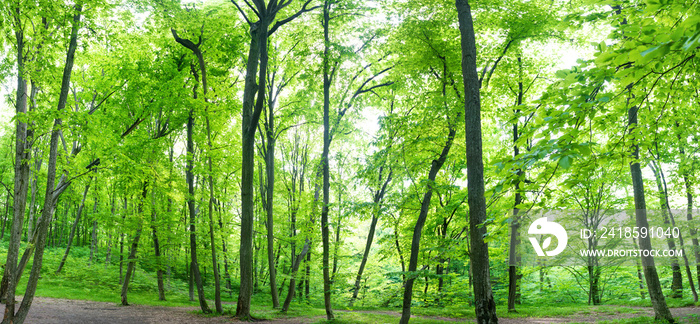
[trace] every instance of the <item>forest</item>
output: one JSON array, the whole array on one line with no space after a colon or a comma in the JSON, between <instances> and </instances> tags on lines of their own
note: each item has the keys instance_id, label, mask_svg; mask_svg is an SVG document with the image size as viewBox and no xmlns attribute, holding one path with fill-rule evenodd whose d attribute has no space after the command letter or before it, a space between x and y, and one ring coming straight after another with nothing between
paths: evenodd
<instances>
[{"instance_id":1,"label":"forest","mask_svg":"<svg viewBox=\"0 0 700 324\"><path fill-rule=\"evenodd\" d=\"M700 211L694 203L700 189L700 118L700 3L695 0L139 0L3 0L0 4L0 234L2 323L223 323L245 321L272 323L619 323L700 323Z\"/></svg>"}]
</instances>

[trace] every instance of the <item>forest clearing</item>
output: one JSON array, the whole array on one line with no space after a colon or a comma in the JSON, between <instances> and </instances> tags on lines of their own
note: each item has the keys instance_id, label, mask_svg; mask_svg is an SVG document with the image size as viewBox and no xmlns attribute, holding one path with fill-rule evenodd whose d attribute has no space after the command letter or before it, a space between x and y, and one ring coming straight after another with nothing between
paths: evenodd
<instances>
[{"instance_id":1,"label":"forest clearing","mask_svg":"<svg viewBox=\"0 0 700 324\"><path fill-rule=\"evenodd\" d=\"M2 323L455 323L700 323L700 207L700 77L700 3L694 0L2 0L0 6L0 236Z\"/></svg>"}]
</instances>

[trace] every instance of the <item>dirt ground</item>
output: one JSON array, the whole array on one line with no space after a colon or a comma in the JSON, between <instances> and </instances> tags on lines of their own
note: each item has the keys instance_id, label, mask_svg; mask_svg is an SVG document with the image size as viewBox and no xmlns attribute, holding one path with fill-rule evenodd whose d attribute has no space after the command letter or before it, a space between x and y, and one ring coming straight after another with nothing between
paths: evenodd
<instances>
[{"instance_id":1,"label":"dirt ground","mask_svg":"<svg viewBox=\"0 0 700 324\"><path fill-rule=\"evenodd\" d=\"M191 313L198 309L194 307L171 307L134 305L126 307L117 306L113 303L89 301L60 299L36 297L28 316L26 323L49 324L84 324L88 323L123 324L150 323L182 323L209 324L238 322L237 320L227 316L217 317L207 317ZM592 323L603 320L610 320L642 316L654 316L651 308L639 308L639 314L615 314L577 315L565 318L520 318L516 319L500 318L498 323L507 324L535 324L558 323ZM700 307L672 308L673 315L681 319L680 323L691 324L700 324ZM308 324L317 322L323 318L318 318L299 318L279 319L272 321L264 321L255 323L284 324ZM454 322L463 322L470 323L474 320L455 319L444 317L431 317L431 318ZM369 313L378 313L396 316L398 321L399 312L375 311L362 311Z\"/></svg>"}]
</instances>

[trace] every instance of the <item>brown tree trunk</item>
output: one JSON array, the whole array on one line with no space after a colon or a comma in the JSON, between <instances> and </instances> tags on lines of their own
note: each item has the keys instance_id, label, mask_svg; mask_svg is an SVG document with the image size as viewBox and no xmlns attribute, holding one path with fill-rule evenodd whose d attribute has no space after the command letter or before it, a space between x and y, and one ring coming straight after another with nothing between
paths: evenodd
<instances>
[{"instance_id":1,"label":"brown tree trunk","mask_svg":"<svg viewBox=\"0 0 700 324\"><path fill-rule=\"evenodd\" d=\"M7 257L2 281L4 289L0 298L6 303L5 318L11 321L14 315L15 305L14 301L17 282L11 279L16 276L20 245L29 183L30 159L31 159L29 146L28 129L27 123L23 122L21 117L16 119L14 177L13 204L13 213ZM17 24L15 32L17 49L16 58L18 67L17 74L17 87L15 104L16 116L19 117L27 113L27 83L25 65L24 33L21 27L22 15L19 2L13 13L13 20Z\"/></svg>"},{"instance_id":2,"label":"brown tree trunk","mask_svg":"<svg viewBox=\"0 0 700 324\"><path fill-rule=\"evenodd\" d=\"M14 315L15 301L15 289L18 281L11 276L8 287L6 308L3 323L14 323L19 324L23 323L29 311L36 289L43 261L43 256L49 224L55 210L55 205L57 200L70 183L65 183L65 173L59 182L59 188L54 188L56 169L57 151L59 134L63 121L59 118L55 118L49 146L49 157L47 173L47 184L43 210L36 229L36 243L34 260L23 299L19 310ZM75 8L68 51L66 57L59 97L57 111L63 110L66 105L75 53L82 9L82 4L77 4ZM6 265L14 266L17 258L10 260L8 249L8 261ZM26 189L24 195L26 204ZM22 204L22 215L24 208L24 204ZM13 271L8 274L14 275ZM23 182L29 180L25 178ZM19 8L16 13L19 14ZM21 235L21 226L19 230Z\"/></svg>"},{"instance_id":3,"label":"brown tree trunk","mask_svg":"<svg viewBox=\"0 0 700 324\"><path fill-rule=\"evenodd\" d=\"M97 219L93 219L92 225L91 238L91 245L89 261L89 265L91 265L93 260L94 254L96 253L97 243ZM93 211L93 218L95 218L97 213L98 201L97 197L98 195L97 192L94 200Z\"/></svg>"},{"instance_id":4,"label":"brown tree trunk","mask_svg":"<svg viewBox=\"0 0 700 324\"><path fill-rule=\"evenodd\" d=\"M679 232L679 240L680 248L684 262L686 273L691 291L693 295L694 302L698 302L698 294L693 280L687 255L684 247L685 245L682 233ZM660 163L657 166L657 170L660 176L663 187L663 197L665 209L667 210L668 216L670 220L671 226L676 227L675 216L674 218L673 212L670 207L670 204L668 198L668 192L666 180L662 169ZM682 284L681 286L681 292L682 290Z\"/></svg>"},{"instance_id":5,"label":"brown tree trunk","mask_svg":"<svg viewBox=\"0 0 700 324\"><path fill-rule=\"evenodd\" d=\"M456 128L450 123L448 115L449 131L446 142L438 159L432 161L428 176L428 184L421 203L421 207L418 219L417 219L412 238L411 251L408 270L409 273L405 282L403 302L402 313L400 321L401 324L407 324L411 316L411 307L413 287L417 269L418 255L420 251L420 241L423 229L430 206L430 202L433 192L433 186L438 172L441 168L446 160L448 154L453 142L456 132Z\"/></svg>"},{"instance_id":6,"label":"brown tree trunk","mask_svg":"<svg viewBox=\"0 0 700 324\"><path fill-rule=\"evenodd\" d=\"M249 50L244 91L242 119L242 125L241 204L241 225L239 254L240 280L240 285L236 312L236 316L244 320L250 319L250 304L253 291L253 241L254 203L253 198L254 162L254 150L255 132L257 125L257 119L253 125L254 106L255 94L257 90L264 91L265 75L261 73L260 86L256 86L256 76L258 69L258 60L262 48L266 49L267 38L264 36L265 44L261 46L261 29L267 29L267 23L260 21L251 26L251 44Z\"/></svg>"},{"instance_id":7,"label":"brown tree trunk","mask_svg":"<svg viewBox=\"0 0 700 324\"><path fill-rule=\"evenodd\" d=\"M136 256L138 246L140 238L142 231L142 221L137 221L138 225L137 230L132 242L128 258L128 262L127 269L122 285L121 294L121 304L124 306L128 306L128 287L135 270ZM141 217L143 212L143 204L146 198L148 189L148 183L144 181L142 194L141 199L138 203L137 212L138 216Z\"/></svg>"},{"instance_id":8,"label":"brown tree trunk","mask_svg":"<svg viewBox=\"0 0 700 324\"><path fill-rule=\"evenodd\" d=\"M671 293L669 297L674 298L682 298L683 291L682 276L680 267L677 256L673 255L671 258L672 278ZM661 180L660 170L653 161L649 165L655 176L658 192L659 201L664 225L670 227L671 224L669 220L668 209L666 206L665 195ZM672 236L667 236L666 240L669 250L676 251L676 245Z\"/></svg>"},{"instance_id":9,"label":"brown tree trunk","mask_svg":"<svg viewBox=\"0 0 700 324\"><path fill-rule=\"evenodd\" d=\"M655 263L652 255L646 256L642 255L641 258L644 275L655 315L656 320L664 320L674 324L674 320L666 303L656 270ZM630 171L633 184L635 208L636 224L639 228L648 228L647 212L644 194L644 188L642 174L639 162L639 148L637 144L632 144L632 155L633 161L630 162ZM638 107L634 106L628 110L628 125L631 133L636 128ZM640 236L639 241L640 248L643 250L652 250L651 241L650 237Z\"/></svg>"},{"instance_id":10,"label":"brown tree trunk","mask_svg":"<svg viewBox=\"0 0 700 324\"><path fill-rule=\"evenodd\" d=\"M471 257L474 282L475 313L478 323L483 324L498 323L490 280L488 245L483 239L486 233L486 227L483 223L486 219L486 207L484 193L481 120L480 115L480 82L476 68L476 47L471 10L468 0L456 0L461 38L462 62L462 72L464 79L466 155L467 159L468 195L470 232Z\"/></svg>"},{"instance_id":11,"label":"brown tree trunk","mask_svg":"<svg viewBox=\"0 0 700 324\"><path fill-rule=\"evenodd\" d=\"M368 235L367 238L365 248L353 289L353 294L349 304L351 308L357 298L364 269L366 265L373 240L380 211L381 213L381 204L388 185L391 181L393 172L391 169L388 175L384 181L382 187L374 193L373 201L374 205L373 214ZM381 167L379 171L379 181L382 182L382 177L383 167Z\"/></svg>"},{"instance_id":12,"label":"brown tree trunk","mask_svg":"<svg viewBox=\"0 0 700 324\"><path fill-rule=\"evenodd\" d=\"M71 228L71 231L68 238L67 245L64 255L56 271L56 274L60 273L65 263L71 247L81 216L84 206L87 195L91 183L92 177L86 186L84 191L82 200L80 205L77 211L75 220Z\"/></svg>"},{"instance_id":13,"label":"brown tree trunk","mask_svg":"<svg viewBox=\"0 0 700 324\"><path fill-rule=\"evenodd\" d=\"M162 262L161 252L159 240L157 232L157 225L156 210L154 192L152 194L152 204L153 209L151 215L151 224L152 234L154 249L154 254L156 259L157 279L157 283L159 295L159 300L164 301L166 300L165 296L164 287L163 274L164 274Z\"/></svg>"},{"instance_id":14,"label":"brown tree trunk","mask_svg":"<svg viewBox=\"0 0 700 324\"><path fill-rule=\"evenodd\" d=\"M508 293L508 312L516 312L515 305L517 297L519 275L516 266L518 262L517 248L520 242L518 233L520 225L519 222L519 206L522 202L521 188L520 178L515 183L514 207L510 225L510 240L509 263L510 261L508 276L509 280ZM518 116L520 112L519 106L522 105L523 95L523 83L521 77L518 83L518 95L515 103L517 107L515 111L516 118L513 124L513 157L516 158L519 154L519 148L517 144L520 135L518 129ZM522 61L519 55L518 59L520 74L522 78ZM518 177L522 176L523 172L520 168L517 172Z\"/></svg>"},{"instance_id":15,"label":"brown tree trunk","mask_svg":"<svg viewBox=\"0 0 700 324\"><path fill-rule=\"evenodd\" d=\"M327 320L332 321L334 318L331 302L331 286L329 268L329 250L330 246L329 237L328 211L329 197L329 164L330 128L329 121L330 91L331 81L329 57L330 54L329 49L330 45L329 34L330 10L331 5L330 0L325 0L323 10L324 45L323 64L323 94L324 98L323 113L323 123L324 127L323 134L323 148L321 161L323 176L323 197L321 217L322 241L323 252L322 256L323 288L324 302Z\"/></svg>"}]
</instances>

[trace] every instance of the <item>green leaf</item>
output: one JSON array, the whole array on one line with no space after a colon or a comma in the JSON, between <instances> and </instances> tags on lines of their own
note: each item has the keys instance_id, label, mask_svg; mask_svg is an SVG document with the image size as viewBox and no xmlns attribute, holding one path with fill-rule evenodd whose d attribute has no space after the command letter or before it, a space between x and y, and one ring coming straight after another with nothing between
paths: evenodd
<instances>
[{"instance_id":1,"label":"green leaf","mask_svg":"<svg viewBox=\"0 0 700 324\"><path fill-rule=\"evenodd\" d=\"M562 168L567 169L571 166L571 161L572 163L570 156L564 156L559 160L559 164Z\"/></svg>"}]
</instances>

